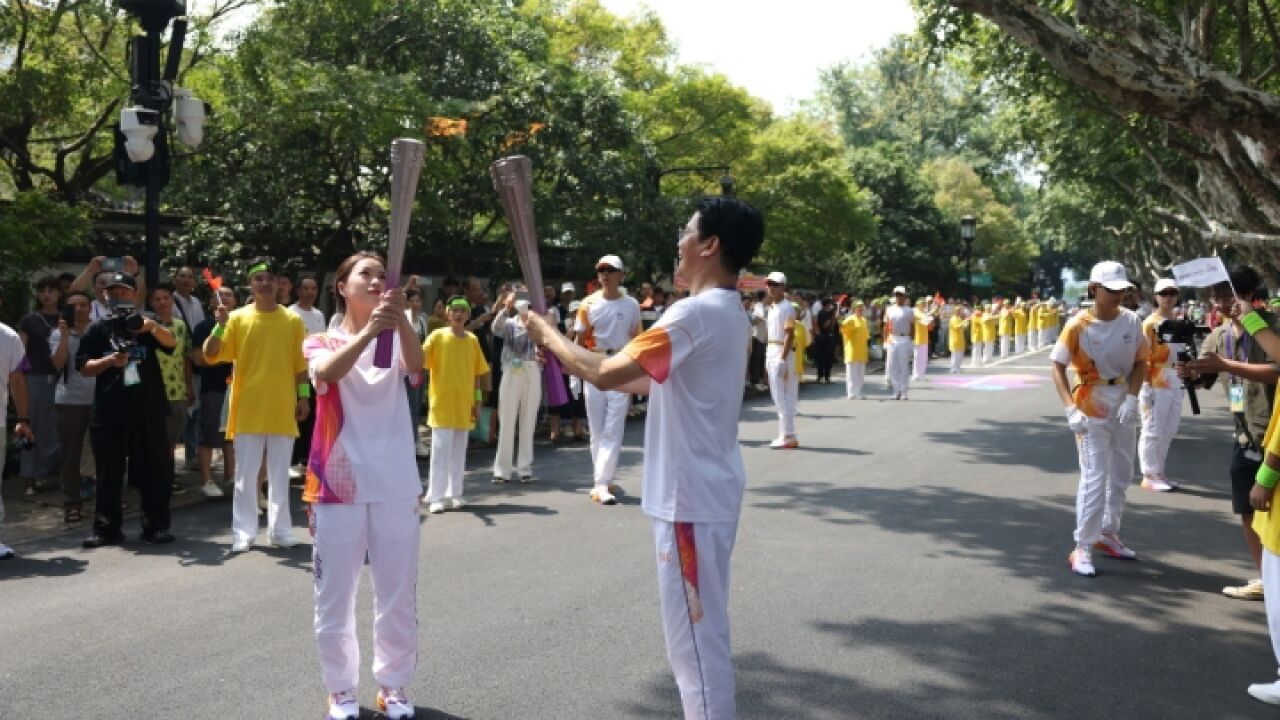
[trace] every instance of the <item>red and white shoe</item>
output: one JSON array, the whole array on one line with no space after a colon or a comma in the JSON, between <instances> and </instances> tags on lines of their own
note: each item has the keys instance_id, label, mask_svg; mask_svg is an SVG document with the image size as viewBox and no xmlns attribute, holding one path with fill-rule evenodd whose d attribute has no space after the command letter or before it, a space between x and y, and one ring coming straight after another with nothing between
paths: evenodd
<instances>
[{"instance_id":1,"label":"red and white shoe","mask_svg":"<svg viewBox=\"0 0 1280 720\"><path fill-rule=\"evenodd\" d=\"M356 720L360 714L360 709L355 689L344 691L332 693L328 696L329 709L326 720Z\"/></svg>"},{"instance_id":2,"label":"red and white shoe","mask_svg":"<svg viewBox=\"0 0 1280 720\"><path fill-rule=\"evenodd\" d=\"M376 699L376 708L391 720L409 720L415 717L415 708L408 698L404 688L394 688L380 687Z\"/></svg>"},{"instance_id":3,"label":"red and white shoe","mask_svg":"<svg viewBox=\"0 0 1280 720\"><path fill-rule=\"evenodd\" d=\"M1072 573L1086 577L1095 577L1097 573L1093 565L1090 551L1086 548L1077 547L1068 557Z\"/></svg>"},{"instance_id":4,"label":"red and white shoe","mask_svg":"<svg viewBox=\"0 0 1280 720\"><path fill-rule=\"evenodd\" d=\"M1100 536L1099 540L1095 543L1094 548L1102 551L1114 558L1128 560L1136 560L1136 552L1129 548L1115 535L1109 535L1105 534Z\"/></svg>"},{"instance_id":5,"label":"red and white shoe","mask_svg":"<svg viewBox=\"0 0 1280 720\"><path fill-rule=\"evenodd\" d=\"M770 443L770 449L794 449L799 447L798 440L794 437L789 437L785 438L780 438L776 439Z\"/></svg>"},{"instance_id":6,"label":"red and white shoe","mask_svg":"<svg viewBox=\"0 0 1280 720\"><path fill-rule=\"evenodd\" d=\"M616 505L617 501L616 497L612 494L607 486L596 486L591 490L590 495L591 500L600 504L609 506Z\"/></svg>"}]
</instances>

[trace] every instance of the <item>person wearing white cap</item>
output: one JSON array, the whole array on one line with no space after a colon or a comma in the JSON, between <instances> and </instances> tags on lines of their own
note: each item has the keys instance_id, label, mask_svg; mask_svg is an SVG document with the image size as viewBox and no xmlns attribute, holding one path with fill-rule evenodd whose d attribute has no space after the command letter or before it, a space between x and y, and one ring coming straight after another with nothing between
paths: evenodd
<instances>
[{"instance_id":1,"label":"person wearing white cap","mask_svg":"<svg viewBox=\"0 0 1280 720\"><path fill-rule=\"evenodd\" d=\"M605 255L596 262L596 270L601 289L584 299L578 309L574 326L577 342L595 353L607 356L613 356L641 331L641 312L637 300L619 290L625 267L618 255ZM590 448L593 464L593 488L590 495L592 500L603 505L615 505L618 490L613 481L620 454L630 396L626 393L613 390L602 390L585 381L584 386L585 402L590 433Z\"/></svg>"},{"instance_id":2,"label":"person wearing white cap","mask_svg":"<svg viewBox=\"0 0 1280 720\"><path fill-rule=\"evenodd\" d=\"M887 309L884 316L884 335L886 346L886 374L892 386L895 400L907 400L910 378L910 363L912 354L916 313L909 305L905 287L897 286L893 290L895 304Z\"/></svg>"},{"instance_id":3,"label":"person wearing white cap","mask_svg":"<svg viewBox=\"0 0 1280 720\"><path fill-rule=\"evenodd\" d=\"M771 395L777 409L779 421L779 436L772 441L770 447L774 449L791 449L799 446L795 425L796 404L798 397L799 377L793 368L792 354L795 337L796 312L793 304L786 299L787 278L782 272L774 271L766 276L766 286L768 292L766 314L767 345L766 350L766 370Z\"/></svg>"},{"instance_id":4,"label":"person wearing white cap","mask_svg":"<svg viewBox=\"0 0 1280 720\"><path fill-rule=\"evenodd\" d=\"M1095 301L1094 306L1072 318L1050 353L1055 387L1064 406L1068 426L1076 436L1081 471L1076 504L1075 546L1068 559L1072 572L1089 578L1096 575L1091 553L1095 546L1114 557L1133 560L1137 554L1122 543L1118 535L1125 506L1125 493L1131 480L1136 428L1139 422L1138 399L1150 350L1138 316L1119 304L1131 284L1121 263L1104 261L1092 267L1087 295ZM1079 380L1074 389L1069 385L1066 372L1069 365Z\"/></svg>"},{"instance_id":5,"label":"person wearing white cap","mask_svg":"<svg viewBox=\"0 0 1280 720\"><path fill-rule=\"evenodd\" d=\"M521 482L532 482L533 438L542 391L542 379L536 355L536 348L527 334L526 325L530 309L529 300L517 299L515 292L509 292L500 302L492 326L493 336L503 340L501 359L503 370L499 388L499 427L498 444L493 470L493 483L502 484L508 480L513 470L512 459L518 425L519 441L514 470L518 473Z\"/></svg>"},{"instance_id":6,"label":"person wearing white cap","mask_svg":"<svg viewBox=\"0 0 1280 720\"><path fill-rule=\"evenodd\" d=\"M1139 438L1139 462L1142 474L1142 488L1164 493L1177 488L1177 483L1168 479L1165 473L1165 465L1171 442L1179 427L1183 403L1182 381L1178 377L1174 365L1179 350L1184 349L1175 343L1166 344L1159 341L1158 328L1163 321L1173 319L1179 291L1173 279L1164 278L1157 281L1155 291L1157 306L1143 323L1143 331L1151 348L1144 382L1139 398L1142 422Z\"/></svg>"}]
</instances>

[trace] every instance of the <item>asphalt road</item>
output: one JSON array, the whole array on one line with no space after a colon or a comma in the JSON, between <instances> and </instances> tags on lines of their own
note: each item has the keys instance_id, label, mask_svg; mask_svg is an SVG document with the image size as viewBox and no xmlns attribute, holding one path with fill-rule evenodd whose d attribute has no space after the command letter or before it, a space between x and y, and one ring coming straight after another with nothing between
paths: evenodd
<instances>
[{"instance_id":1,"label":"asphalt road","mask_svg":"<svg viewBox=\"0 0 1280 720\"><path fill-rule=\"evenodd\" d=\"M733 566L732 611L740 717L764 720L850 718L1262 718L1280 713L1247 697L1246 685L1275 677L1262 604L1228 600L1219 590L1253 575L1227 495L1229 421L1221 393L1204 393L1205 415L1185 418L1171 454L1170 472L1185 489L1164 496L1132 488L1123 536L1141 554L1138 563L1098 558L1100 578L1077 578L1068 572L1076 475L1074 449L1040 354L956 379L942 375L913 389L909 402L888 401L879 376L870 377L871 400L846 401L841 382L802 388L799 451L770 451L776 420L767 398L752 400L742 410L741 441L750 478ZM662 643L648 521L638 508L642 423L632 422L619 476L630 493L619 507L602 508L588 501L589 465L586 447L538 445L535 485L489 486L490 450L468 456L468 510L424 519L419 588L420 666L411 694L425 718L519 719L677 718L680 709ZM320 718L325 708L313 643L309 546L227 557L229 504L213 501L176 512L177 544L81 551L76 533L18 543L20 558L0 565L0 718ZM359 610L361 643L368 653L370 607L366 577ZM373 687L365 656L361 700L372 705Z\"/></svg>"}]
</instances>

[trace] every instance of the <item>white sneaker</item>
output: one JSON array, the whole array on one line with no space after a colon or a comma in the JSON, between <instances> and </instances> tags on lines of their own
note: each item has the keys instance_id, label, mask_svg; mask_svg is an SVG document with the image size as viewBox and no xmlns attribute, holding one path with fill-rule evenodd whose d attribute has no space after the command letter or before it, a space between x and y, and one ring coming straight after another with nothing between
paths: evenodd
<instances>
[{"instance_id":1,"label":"white sneaker","mask_svg":"<svg viewBox=\"0 0 1280 720\"><path fill-rule=\"evenodd\" d=\"M1264 590L1261 578L1250 579L1246 584L1239 586L1230 586L1224 587L1222 591L1224 595L1235 599L1246 600L1255 600L1259 601L1264 599Z\"/></svg>"},{"instance_id":2,"label":"white sneaker","mask_svg":"<svg viewBox=\"0 0 1280 720\"><path fill-rule=\"evenodd\" d=\"M1079 547L1069 554L1069 561L1072 573L1086 577L1094 577L1097 575L1096 570L1092 562L1091 553L1088 549Z\"/></svg>"},{"instance_id":3,"label":"white sneaker","mask_svg":"<svg viewBox=\"0 0 1280 720\"><path fill-rule=\"evenodd\" d=\"M200 490L203 495L208 498L219 498L224 497L225 494L217 484L211 481L203 485Z\"/></svg>"},{"instance_id":4,"label":"white sneaker","mask_svg":"<svg viewBox=\"0 0 1280 720\"><path fill-rule=\"evenodd\" d=\"M305 470L302 465L294 465L289 468L288 475L291 480L298 480L305 477Z\"/></svg>"},{"instance_id":5,"label":"white sneaker","mask_svg":"<svg viewBox=\"0 0 1280 720\"><path fill-rule=\"evenodd\" d=\"M331 720L356 720L360 714L360 709L355 689L332 693L328 696L329 710L327 717Z\"/></svg>"},{"instance_id":6,"label":"white sneaker","mask_svg":"<svg viewBox=\"0 0 1280 720\"><path fill-rule=\"evenodd\" d=\"M455 497L453 498L445 498L444 503L446 509L455 510L465 507L467 503L463 497Z\"/></svg>"},{"instance_id":7,"label":"white sneaker","mask_svg":"<svg viewBox=\"0 0 1280 720\"><path fill-rule=\"evenodd\" d=\"M1115 535L1102 534L1094 547L1117 559L1133 560L1136 559L1136 552L1129 548Z\"/></svg>"},{"instance_id":8,"label":"white sneaker","mask_svg":"<svg viewBox=\"0 0 1280 720\"><path fill-rule=\"evenodd\" d=\"M445 510L445 506L443 502L432 502L428 504L428 513L433 514L442 514Z\"/></svg>"},{"instance_id":9,"label":"white sneaker","mask_svg":"<svg viewBox=\"0 0 1280 720\"><path fill-rule=\"evenodd\" d=\"M1272 683L1267 683L1251 684L1248 688L1249 695L1256 699L1265 703L1276 705L1280 705L1280 680Z\"/></svg>"},{"instance_id":10,"label":"white sneaker","mask_svg":"<svg viewBox=\"0 0 1280 720\"><path fill-rule=\"evenodd\" d=\"M10 547L0 542L0 559L13 559L16 555L15 551Z\"/></svg>"},{"instance_id":11,"label":"white sneaker","mask_svg":"<svg viewBox=\"0 0 1280 720\"><path fill-rule=\"evenodd\" d=\"M590 493L590 497L593 501L603 505L613 506L617 504L617 500L614 494L610 492L607 486L595 486Z\"/></svg>"},{"instance_id":12,"label":"white sneaker","mask_svg":"<svg viewBox=\"0 0 1280 720\"><path fill-rule=\"evenodd\" d=\"M1158 476L1144 476L1141 484L1141 488L1157 492L1168 492L1174 490L1173 486L1166 482L1161 480Z\"/></svg>"},{"instance_id":13,"label":"white sneaker","mask_svg":"<svg viewBox=\"0 0 1280 720\"><path fill-rule=\"evenodd\" d=\"M376 699L376 708L390 720L409 720L415 717L415 709L403 688L394 688L380 687Z\"/></svg>"},{"instance_id":14,"label":"white sneaker","mask_svg":"<svg viewBox=\"0 0 1280 720\"><path fill-rule=\"evenodd\" d=\"M248 551L252 546L254 542L247 540L235 540L231 547L231 551L234 555Z\"/></svg>"},{"instance_id":15,"label":"white sneaker","mask_svg":"<svg viewBox=\"0 0 1280 720\"><path fill-rule=\"evenodd\" d=\"M295 547L300 543L297 539L291 536L286 537L271 538L271 545L278 548L286 549Z\"/></svg>"}]
</instances>

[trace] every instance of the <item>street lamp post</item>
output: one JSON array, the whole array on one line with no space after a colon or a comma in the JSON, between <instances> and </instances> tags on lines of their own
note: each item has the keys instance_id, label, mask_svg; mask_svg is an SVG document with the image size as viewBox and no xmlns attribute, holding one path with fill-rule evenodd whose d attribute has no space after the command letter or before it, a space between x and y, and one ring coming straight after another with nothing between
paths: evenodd
<instances>
[{"instance_id":1,"label":"street lamp post","mask_svg":"<svg viewBox=\"0 0 1280 720\"><path fill-rule=\"evenodd\" d=\"M179 141L190 147L196 147L202 139L205 110L204 103L188 91L175 87L187 27L185 3L180 0L117 0L117 6L138 19L145 33L132 38L129 48L132 105L122 111L116 139L117 179L119 183L145 186L146 279L148 287L154 287L159 281L160 190L168 183L170 154L165 116L172 107ZM167 60L162 73L160 59L162 34L172 20L173 28Z\"/></svg>"},{"instance_id":2,"label":"street lamp post","mask_svg":"<svg viewBox=\"0 0 1280 720\"><path fill-rule=\"evenodd\" d=\"M964 254L966 266L966 284L970 298L972 298L973 290L971 268L972 246L976 236L976 227L977 221L975 217L971 215L966 215L961 218L960 229L961 238L965 247Z\"/></svg>"}]
</instances>

